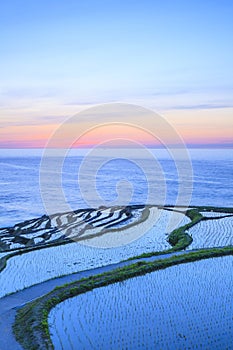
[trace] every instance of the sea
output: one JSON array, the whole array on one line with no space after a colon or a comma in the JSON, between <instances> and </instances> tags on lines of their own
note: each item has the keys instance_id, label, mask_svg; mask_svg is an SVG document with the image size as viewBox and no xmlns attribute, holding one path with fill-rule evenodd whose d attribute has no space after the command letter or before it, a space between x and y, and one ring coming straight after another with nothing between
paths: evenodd
<instances>
[{"instance_id":1,"label":"sea","mask_svg":"<svg viewBox=\"0 0 233 350\"><path fill-rule=\"evenodd\" d=\"M136 150L124 151L117 152L108 150L106 158L104 152L92 155L88 149L75 149L63 156L62 162L55 160L62 156L56 152L52 156L42 150L34 149L1 149L0 154L0 227L8 227L20 222L41 216L45 214L51 214L51 205L48 212L48 193L53 203L53 213L60 212L62 207L73 210L91 207L141 204L172 205L176 204L210 206L233 207L233 149L189 149L183 158L176 159L173 153L160 149L148 149L149 156L144 159L142 154ZM61 193L65 206L60 206ZM55 191L60 180L59 190ZM53 190L51 198L51 187Z\"/></svg>"}]
</instances>

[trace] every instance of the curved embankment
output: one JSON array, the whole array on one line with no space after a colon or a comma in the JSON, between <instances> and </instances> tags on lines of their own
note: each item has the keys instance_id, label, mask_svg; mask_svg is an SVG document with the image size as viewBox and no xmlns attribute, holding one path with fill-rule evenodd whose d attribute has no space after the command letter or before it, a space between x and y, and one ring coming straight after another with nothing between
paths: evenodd
<instances>
[{"instance_id":1,"label":"curved embankment","mask_svg":"<svg viewBox=\"0 0 233 350\"><path fill-rule=\"evenodd\" d=\"M79 273L54 279L26 289L7 297L0 299L0 308L2 315L1 314L0 325L1 333L6 335L1 344L1 348L4 349L15 348L13 349L21 348L15 340L11 331L11 325L13 322L15 314L15 310L11 309L15 306L20 307L24 303L26 303L46 293L56 286L73 280L78 279L82 276L88 276L95 273L107 271L113 268L113 266L105 266L105 267L87 271L83 271ZM141 260L145 260L146 257L152 256L152 260L156 260L166 259L170 256L170 253L177 250L181 250L188 246L187 242L190 242L190 236L184 231L190 227L185 225L177 230L173 230L175 246L167 251L159 252L154 252L141 255ZM233 208L196 207L192 208L197 210L195 212L190 209L187 213L192 221L189 225L193 226L202 220L206 220L207 219L198 215L200 211L209 211L226 213L233 214ZM40 249L48 248L48 245L33 247L20 250L0 259L0 270L6 265L7 260L13 256ZM185 208L180 207L179 209L169 206L164 207L158 206L159 209L163 209L175 211L183 213ZM62 242L53 242L50 246L60 245ZM114 267L118 266L125 263L114 264ZM134 263L131 261L126 263L128 265ZM163 255L155 258L154 255ZM70 243L70 241L67 241L62 244ZM217 254L222 254L219 249ZM4 348L4 341L7 342ZM135 258L140 260L140 256ZM146 258L147 262L151 259ZM224 250L224 255L226 254L226 250ZM31 291L37 291L35 294ZM213 249L212 253L216 253ZM182 252L176 254L182 254L184 253ZM169 254L167 256L162 254ZM231 247L226 249L232 249ZM185 252L186 255L189 252ZM5 309L6 313L3 313ZM24 299L23 295L26 296Z\"/></svg>"},{"instance_id":2,"label":"curved embankment","mask_svg":"<svg viewBox=\"0 0 233 350\"><path fill-rule=\"evenodd\" d=\"M203 218L199 215L198 210L190 210L186 213L191 217L192 221L185 225L173 231L170 235L174 240L175 246L169 249L166 240L165 229L167 221L173 211L182 211L172 208L166 208L166 210L159 210L163 213L162 220L158 221L153 229L141 238L128 245L115 249L107 250L101 249L97 250L80 245L78 251L74 244L65 245L61 244L56 247L47 247L40 250L38 246L35 250L25 251L21 251L14 253L21 256L7 256L11 258L7 267L0 275L1 283L1 289L0 291L1 297L8 294L16 291L58 276L66 275L95 267L119 262L140 255L143 257L165 254L185 248L191 239L185 230L197 223ZM124 232L128 234L130 230L135 234L134 230L141 231L142 222L137 225L132 227ZM150 210L150 218L146 221L153 220L152 212L158 210L153 207ZM26 269L26 272L22 274L20 272ZM226 245L232 245L231 241ZM185 223L188 221L186 216ZM145 213L143 208L142 213Z\"/></svg>"},{"instance_id":3,"label":"curved embankment","mask_svg":"<svg viewBox=\"0 0 233 350\"><path fill-rule=\"evenodd\" d=\"M49 335L48 320L49 311L57 304L69 298L94 289L95 288L101 287L137 276L143 275L147 273L179 264L196 261L204 259L229 255L233 255L233 247L224 247L226 248L212 249L208 249L190 252L182 253L168 257L161 258L161 257L153 261L140 261L105 273L92 276L56 288L48 294L26 305L17 312L16 321L14 325L14 332L18 341L22 344L25 349L53 349L53 345Z\"/></svg>"},{"instance_id":4,"label":"curved embankment","mask_svg":"<svg viewBox=\"0 0 233 350\"><path fill-rule=\"evenodd\" d=\"M1 350L7 350L12 349L16 350L22 348L18 342L16 341L12 331L12 326L15 320L16 310L20 308L33 300L41 297L47 293L51 292L53 289L66 283L70 283L93 275L100 274L114 270L121 267L127 266L138 261L139 260L129 261L121 262L92 269L78 272L70 275L66 275L62 277L57 277L24 289L15 293L11 294L0 299L0 334L4 334L6 336L1 341ZM149 262L165 258L170 257L175 254L178 255L184 252L176 252L160 257L160 256L145 258L140 260Z\"/></svg>"},{"instance_id":5,"label":"curved embankment","mask_svg":"<svg viewBox=\"0 0 233 350\"><path fill-rule=\"evenodd\" d=\"M132 205L123 207L118 206L112 207L103 207L95 209L81 209L71 212L54 214L50 216L44 215L42 217L22 222L10 227L0 228L0 251L8 251L21 250L38 247L49 246L57 243L61 244L71 240L82 240L92 238L116 230L121 231L125 226L129 227L144 221L149 217L149 206L139 205Z\"/></svg>"},{"instance_id":6,"label":"curved embankment","mask_svg":"<svg viewBox=\"0 0 233 350\"><path fill-rule=\"evenodd\" d=\"M146 223L142 223L124 231L124 234L128 240L130 232L134 237L141 233L141 238L134 240L130 243L108 249L90 247L83 244L73 243L34 251L11 258L7 263L6 268L0 273L0 297L17 291L52 278L73 273L91 268L119 262L128 259L134 255L138 255L144 252L162 251L169 248L165 231L169 218L174 214L163 210L159 219L154 226L155 219L153 213L155 211L152 207L150 216ZM152 222L153 227L144 234L144 226L148 227L148 221ZM183 219L183 224L190 221L184 214L179 214L178 217ZM119 237L118 232L115 236ZM124 238L121 237L120 243Z\"/></svg>"},{"instance_id":7,"label":"curved embankment","mask_svg":"<svg viewBox=\"0 0 233 350\"><path fill-rule=\"evenodd\" d=\"M192 234L190 234L190 229L191 229L198 224L202 222L218 220L226 218L228 219L233 216L233 208L229 208L221 207L223 208L214 207L210 207L196 206L186 211L186 216L190 218L191 222L172 231L168 237L168 240L172 247L171 249L166 250L162 252L154 252L144 253L133 257L126 260L142 259L140 258L165 254L176 251L181 251L187 247L192 246L193 240ZM205 213L222 213L222 215L216 218L215 216L208 216L204 217ZM175 210L174 207L169 207L169 209L165 206L167 210ZM194 249L200 248L202 247L195 247L194 245ZM206 246L202 248L207 248Z\"/></svg>"},{"instance_id":8,"label":"curved embankment","mask_svg":"<svg viewBox=\"0 0 233 350\"><path fill-rule=\"evenodd\" d=\"M121 231L142 223L147 220L150 213L148 206L140 205L133 205L126 207L119 207L92 209L82 209L69 213L59 213L49 217L45 215L39 218L25 221L14 226L0 229L0 252L7 253L0 260L0 273L6 266L7 262L10 258L38 250L49 248L81 241L117 231Z\"/></svg>"},{"instance_id":9,"label":"curved embankment","mask_svg":"<svg viewBox=\"0 0 233 350\"><path fill-rule=\"evenodd\" d=\"M26 221L15 225L14 227L9 227L0 229L0 251L9 253L1 258L0 259L0 273L6 266L7 262L10 258L31 252L61 245L69 244L74 242L69 236L72 230L76 233L75 242L80 241L84 240L83 234L86 229L89 233L91 228L99 227L99 234L101 233L114 231L115 230L108 227L124 223L128 227L135 225L144 221L148 218L149 212L148 207L137 205L139 206L134 206L122 208L118 207L98 210L99 209L81 209L71 213L55 214L50 218L45 215L40 218ZM136 210L140 211L141 216L132 223L133 212ZM42 241L34 241L37 239L42 239ZM104 220L105 226L102 224ZM117 228L120 230L123 228Z\"/></svg>"},{"instance_id":10,"label":"curved embankment","mask_svg":"<svg viewBox=\"0 0 233 350\"><path fill-rule=\"evenodd\" d=\"M73 350L78 349L101 349L105 350L126 349L161 349L165 350L174 349L231 349L233 336L232 321L233 309L232 296L233 276L231 267L233 263L233 255L210 259L203 259L199 261L177 265L140 276L132 278L87 292L66 300L56 305L49 313L48 321L50 334L55 349Z\"/></svg>"},{"instance_id":11,"label":"curved embankment","mask_svg":"<svg viewBox=\"0 0 233 350\"><path fill-rule=\"evenodd\" d=\"M164 251L168 253L174 251L178 251L186 248L192 243L192 238L185 231L185 229L194 225L199 222L196 217L200 214L196 211L193 215L193 209L186 212L172 208L156 206L142 206L138 205L124 208L109 208L107 213L102 214L107 210L81 210L74 213L71 220L71 213L53 215L59 225L62 217L65 223L62 221L61 230L80 229L80 225L85 226L85 235L82 231L78 237L75 237L75 242L85 240L91 238L97 238L104 235L129 229L146 221L149 216L151 208L155 207L160 210L173 211L186 215L191 221L188 225L183 226L171 232L168 237L168 241L172 248ZM37 235L37 238L43 236L49 237L58 231L47 217L43 216L42 218L28 221L16 225L12 228L1 229L0 236L2 241L10 235L12 240L18 241L26 236L30 236ZM42 243L32 244L34 238L29 239L30 245L27 244L15 251L9 250L10 253L0 258L0 272L6 267L7 261L13 257L17 256L38 250L54 247L61 245L73 243L74 241L67 236L59 233L58 238L51 241L47 240ZM138 216L134 217L135 211ZM116 215L115 219L111 218ZM81 215L76 215L78 212ZM153 252L149 254L153 255Z\"/></svg>"},{"instance_id":12,"label":"curved embankment","mask_svg":"<svg viewBox=\"0 0 233 350\"><path fill-rule=\"evenodd\" d=\"M203 220L197 225L189 230L189 234L193 236L193 241L189 248L190 250L196 249L216 247L223 246L228 246L233 245L233 216L231 215L221 217L211 217L211 221L207 220Z\"/></svg>"},{"instance_id":13,"label":"curved embankment","mask_svg":"<svg viewBox=\"0 0 233 350\"><path fill-rule=\"evenodd\" d=\"M19 223L11 227L0 228L0 257L2 252L8 252L9 255L4 258L0 259L0 271L4 266L8 258L38 249L41 249L72 242L72 240L78 241L101 236L108 233L118 232L134 226L147 220L149 215L149 209L154 208L181 213L186 215L190 218L192 222L182 228L173 231L169 238L169 243L177 249L183 248L190 243L190 239L184 232L202 219L207 220L214 217L204 218L200 215L206 212L229 214L233 214L233 208L227 208L208 207L198 206L188 210L184 207L149 205L132 205L124 207L118 207L91 209L80 209L73 212L55 214L49 217L45 215L39 218L34 219Z\"/></svg>"}]
</instances>

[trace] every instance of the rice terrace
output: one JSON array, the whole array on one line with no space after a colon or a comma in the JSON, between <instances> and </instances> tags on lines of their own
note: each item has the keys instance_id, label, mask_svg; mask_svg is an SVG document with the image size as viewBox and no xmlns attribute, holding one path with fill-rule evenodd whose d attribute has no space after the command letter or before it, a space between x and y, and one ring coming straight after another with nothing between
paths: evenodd
<instances>
[{"instance_id":1,"label":"rice terrace","mask_svg":"<svg viewBox=\"0 0 233 350\"><path fill-rule=\"evenodd\" d=\"M131 205L133 206L78 210L74 212L56 214L51 218L45 216L1 229L0 234L1 259L0 263L1 305L7 304L7 298L19 295L27 301L24 306L17 307L16 317L12 326L14 335L24 349L143 349L147 348L170 349L172 343L175 349L198 348L230 349L233 332L232 276L233 252L233 236L232 232L233 208L192 207L187 210L181 207ZM84 244L81 241L102 239L102 246L109 240L109 235L114 235L117 243L117 235L130 235L131 230L140 230L147 220L152 221L151 228L145 234L128 244L107 249ZM179 226L170 232L165 232L166 224L173 213L180 221ZM160 216L154 225L155 215L158 211ZM52 285L46 287L46 283L53 281Z\"/></svg>"},{"instance_id":2,"label":"rice terrace","mask_svg":"<svg viewBox=\"0 0 233 350\"><path fill-rule=\"evenodd\" d=\"M233 0L216 1L186 0L84 0L1 0L0 5L0 252L0 350L233 350L233 38Z\"/></svg>"}]
</instances>

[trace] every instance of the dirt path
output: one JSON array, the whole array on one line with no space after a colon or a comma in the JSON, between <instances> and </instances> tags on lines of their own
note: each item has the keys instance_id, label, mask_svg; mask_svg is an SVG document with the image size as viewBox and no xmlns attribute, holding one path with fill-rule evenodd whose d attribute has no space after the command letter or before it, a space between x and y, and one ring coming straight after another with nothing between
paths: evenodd
<instances>
[{"instance_id":1,"label":"dirt path","mask_svg":"<svg viewBox=\"0 0 233 350\"><path fill-rule=\"evenodd\" d=\"M14 350L23 349L20 345L15 339L12 329L17 309L21 307L25 304L46 294L51 291L56 287L70 282L78 280L85 277L106 272L125 266L129 265L135 262L142 261L153 261L170 257L176 255L186 254L190 251L182 251L163 255L148 257L150 258L144 258L121 262L80 272L46 281L30 287L23 290L4 297L0 299L0 350Z\"/></svg>"}]
</instances>

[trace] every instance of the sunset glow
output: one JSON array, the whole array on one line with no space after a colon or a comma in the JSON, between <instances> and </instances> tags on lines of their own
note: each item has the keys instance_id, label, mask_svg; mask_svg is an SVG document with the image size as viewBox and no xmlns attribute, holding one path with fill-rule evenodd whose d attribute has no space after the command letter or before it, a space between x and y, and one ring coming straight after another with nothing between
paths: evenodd
<instances>
[{"instance_id":1,"label":"sunset glow","mask_svg":"<svg viewBox=\"0 0 233 350\"><path fill-rule=\"evenodd\" d=\"M1 46L0 65L1 69L0 104L0 148L43 148L60 125L80 111L99 104L117 102L130 103L148 108L162 115L177 131L189 147L233 147L233 103L232 36L233 32L232 11L232 2L227 1L223 3L211 2L163 2L151 1L141 2L121 1L116 3L104 1L99 4L93 1L79 2L74 1L62 2L31 2L14 0L9 2L2 2L0 12L0 30ZM90 147L103 141L106 137L119 138L132 138L150 147L158 147L158 141L138 130L130 130L122 128L104 129L99 128L75 142L74 147ZM67 134L55 146L62 147Z\"/></svg>"},{"instance_id":2,"label":"sunset glow","mask_svg":"<svg viewBox=\"0 0 233 350\"><path fill-rule=\"evenodd\" d=\"M186 144L193 147L212 145L210 146L232 147L233 133L233 123L232 121L233 109L226 109L199 111L165 111L162 115L176 130L183 139ZM52 136L62 123L53 124L31 125L10 125L0 129L0 148L44 148ZM78 138L72 147L85 148L92 147L107 140L115 140L119 139L132 140L150 147L157 147L161 145L159 140L144 130L132 126L120 125L115 125L103 126L100 119L100 126L90 131L88 131ZM69 139L69 131L56 145L56 147L63 147L66 139ZM80 129L81 122L79 124L70 127ZM150 128L150 124L144 126Z\"/></svg>"}]
</instances>

